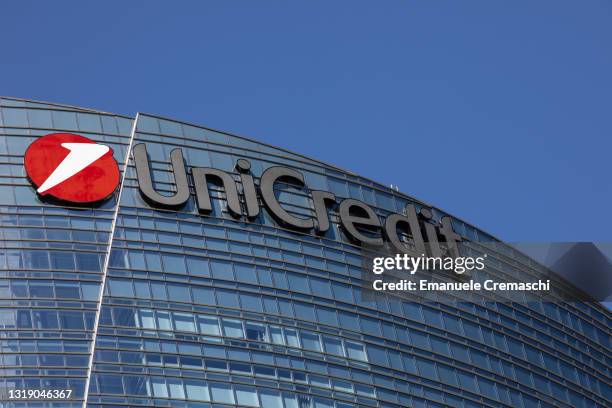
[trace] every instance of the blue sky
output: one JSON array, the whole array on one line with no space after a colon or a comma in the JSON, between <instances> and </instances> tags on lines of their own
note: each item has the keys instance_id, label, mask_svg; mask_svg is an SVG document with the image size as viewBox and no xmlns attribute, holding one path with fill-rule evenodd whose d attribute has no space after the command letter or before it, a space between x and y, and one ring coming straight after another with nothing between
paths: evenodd
<instances>
[{"instance_id":1,"label":"blue sky","mask_svg":"<svg viewBox=\"0 0 612 408\"><path fill-rule=\"evenodd\" d=\"M470 2L338 1L295 2L265 1L97 2L6 2L0 13L0 94L84 106L131 115L138 111L158 114L240 134L281 146L365 175L446 210L507 241L611 241L612 174L612 117L610 113L612 93L612 4L608 1L554 1Z\"/></svg>"}]
</instances>

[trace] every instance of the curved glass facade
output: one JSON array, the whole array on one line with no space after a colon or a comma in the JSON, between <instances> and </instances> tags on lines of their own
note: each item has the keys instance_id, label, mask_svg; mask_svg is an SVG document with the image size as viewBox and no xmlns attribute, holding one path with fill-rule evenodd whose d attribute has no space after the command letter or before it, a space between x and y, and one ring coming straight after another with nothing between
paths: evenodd
<instances>
[{"instance_id":1,"label":"curved glass facade","mask_svg":"<svg viewBox=\"0 0 612 408\"><path fill-rule=\"evenodd\" d=\"M134 119L83 109L3 98L0 102L0 307L1 393L3 406L81 407L85 398L89 407L151 406L170 407L427 407L610 407L610 313L594 303L549 302L510 304L483 301L476 303L413 303L389 296L370 301L362 299L362 249L344 238L335 207L330 209L330 229L323 235L300 233L281 227L264 208L254 220L237 219L228 213L225 190L209 184L213 212L199 215L190 178L191 199L180 208L162 210L151 207L140 194L134 164L127 147L146 143L154 188L164 195L174 194L175 184L170 159L172 149L180 148L188 166L212 167L231 173L240 186L235 166L238 159L249 159L256 182L264 170L279 165L299 170L305 177L306 189L279 183L275 195L289 213L299 217L314 215L307 189L330 191L338 198L354 198L369 204L381 218L401 210L410 202L419 208L423 203L372 181L319 162L254 141L200 127L143 114ZM57 131L70 131L110 145L125 177L121 188L101 206L72 208L40 201L23 171L23 153L36 137ZM71 400L38 402L8 399L9 389L61 389L73 389ZM506 247L498 267L533 268L533 261ZM493 237L455 218L453 229L473 241L493 242ZM449 214L434 209L434 218Z\"/></svg>"}]
</instances>

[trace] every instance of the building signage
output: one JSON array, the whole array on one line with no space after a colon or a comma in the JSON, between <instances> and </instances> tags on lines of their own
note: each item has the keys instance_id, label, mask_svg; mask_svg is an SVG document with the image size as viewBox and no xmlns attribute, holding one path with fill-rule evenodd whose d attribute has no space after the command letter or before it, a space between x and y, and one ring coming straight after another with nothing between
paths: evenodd
<instances>
[{"instance_id":1,"label":"building signage","mask_svg":"<svg viewBox=\"0 0 612 408\"><path fill-rule=\"evenodd\" d=\"M240 176L241 190L238 183L230 173L219 169L206 167L191 167L191 174L195 191L197 208L202 213L207 214L211 212L212 208L208 185L212 183L222 187L226 194L228 211L234 217L252 219L258 216L260 210L258 196L269 214L280 224L288 228L305 232L313 231L318 234L324 234L330 227L329 209L336 207L342 229L348 238L355 243L376 247L383 246L387 241L395 251L413 256L420 256L428 252L431 256L443 256L439 243L444 241L452 256L458 256L457 242L461 241L461 237L453 230L450 217L443 217L440 223L434 222L431 209L421 208L418 212L413 204L407 205L403 214L393 213L382 222L371 207L361 201L349 198L338 200L333 193L319 190L309 190L309 199L315 216L308 218L298 217L289 213L278 200L274 192L276 183L285 182L300 188L307 189L303 174L292 168L280 166L270 167L263 172L257 187L250 171L251 165L247 159L238 159L235 168ZM158 194L153 185L146 145L141 143L134 146L133 155L141 194L153 207L170 208L177 208L186 204L190 197L188 177L181 148L172 150L170 156L176 191L172 196ZM413 246L409 247L400 237L403 233L413 238Z\"/></svg>"},{"instance_id":2,"label":"building signage","mask_svg":"<svg viewBox=\"0 0 612 408\"><path fill-rule=\"evenodd\" d=\"M99 144L83 136L67 133L54 133L39 138L29 146L25 154L24 163L27 175L37 188L37 193L43 196L48 195L63 201L77 203L88 203L100 201L106 198L114 192L119 183L119 171L117 163L113 157L113 150L108 146Z\"/></svg>"},{"instance_id":3,"label":"building signage","mask_svg":"<svg viewBox=\"0 0 612 408\"><path fill-rule=\"evenodd\" d=\"M411 204L407 205L402 214L392 213L382 222L371 207L365 203L352 198L338 199L331 192L319 190L309 190L308 196L314 216L309 218L298 217L288 212L278 200L275 194L275 184L283 182L307 190L303 174L292 168L281 166L271 166L263 172L257 185L250 171L251 165L247 159L239 159L235 166L240 178L239 184L230 173L219 169L206 167L191 167L191 176L195 190L196 202L199 212L207 214L213 211L208 184L212 183L222 187L226 194L228 211L235 218L255 219L260 213L260 201L271 216L282 226L303 232L326 233L330 227L330 209L334 208L337 212L342 230L352 242L376 248L388 242L394 251L418 257L428 252L432 256L443 256L439 242L445 242L451 256L459 256L457 246L461 238L453 229L450 217L443 217L439 223L433 220L432 211L426 208L417 209ZM41 196L49 195L66 202L81 203L97 202L106 198L114 192L119 182L119 170L111 148L79 135L66 133L53 133L40 138L30 145L26 152L24 161L27 174ZM155 190L152 179L146 145L141 142L132 148L140 192L149 204L158 208L177 208L183 206L191 197L187 172L181 148L172 150L170 156L176 190L173 195L162 195ZM412 246L407 246L401 235L412 236Z\"/></svg>"}]
</instances>

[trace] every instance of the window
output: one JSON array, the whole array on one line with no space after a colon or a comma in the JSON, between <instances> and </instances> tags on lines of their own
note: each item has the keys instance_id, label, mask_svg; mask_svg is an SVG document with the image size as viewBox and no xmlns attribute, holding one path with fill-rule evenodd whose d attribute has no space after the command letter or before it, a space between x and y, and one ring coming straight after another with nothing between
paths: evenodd
<instances>
[{"instance_id":1,"label":"window","mask_svg":"<svg viewBox=\"0 0 612 408\"><path fill-rule=\"evenodd\" d=\"M210 394L208 391L208 387L204 381L191 380L187 379L185 382L185 391L187 391L187 396L190 400L203 401L210 401Z\"/></svg>"},{"instance_id":2,"label":"window","mask_svg":"<svg viewBox=\"0 0 612 408\"><path fill-rule=\"evenodd\" d=\"M454 370L444 365L440 365L438 366L438 370L440 377L440 379L443 383L451 385L456 386L458 385L457 378L455 373Z\"/></svg>"},{"instance_id":3,"label":"window","mask_svg":"<svg viewBox=\"0 0 612 408\"><path fill-rule=\"evenodd\" d=\"M310 382L311 385L319 387L328 388L330 387L328 378L322 376L309 374L309 378Z\"/></svg>"},{"instance_id":4,"label":"window","mask_svg":"<svg viewBox=\"0 0 612 408\"><path fill-rule=\"evenodd\" d=\"M341 341L337 339L326 336L323 336L323 343L325 348L325 352L332 354L343 356L344 354Z\"/></svg>"},{"instance_id":5,"label":"window","mask_svg":"<svg viewBox=\"0 0 612 408\"><path fill-rule=\"evenodd\" d=\"M298 302L294 303L295 316L299 319L311 321L316 321L315 317L314 306L303 303Z\"/></svg>"},{"instance_id":6,"label":"window","mask_svg":"<svg viewBox=\"0 0 612 408\"><path fill-rule=\"evenodd\" d=\"M212 273L214 278L221 279L234 280L232 266L229 262L217 261L211 261L211 267Z\"/></svg>"},{"instance_id":7,"label":"window","mask_svg":"<svg viewBox=\"0 0 612 408\"><path fill-rule=\"evenodd\" d=\"M64 252L50 252L51 261L52 269L69 270L74 270L75 266L74 257L72 253Z\"/></svg>"},{"instance_id":8,"label":"window","mask_svg":"<svg viewBox=\"0 0 612 408\"><path fill-rule=\"evenodd\" d=\"M138 298L142 298L146 299L151 298L150 290L148 282L140 281L137 280L132 283L134 283L135 291L135 296Z\"/></svg>"},{"instance_id":9,"label":"window","mask_svg":"<svg viewBox=\"0 0 612 408\"><path fill-rule=\"evenodd\" d=\"M239 282L258 284L256 271L254 267L240 264L234 264L235 274L236 272L236 277Z\"/></svg>"},{"instance_id":10,"label":"window","mask_svg":"<svg viewBox=\"0 0 612 408\"><path fill-rule=\"evenodd\" d=\"M180 380L172 378L168 378L167 380L170 397L170 398L177 399L184 399L185 397L183 386Z\"/></svg>"},{"instance_id":11,"label":"window","mask_svg":"<svg viewBox=\"0 0 612 408\"><path fill-rule=\"evenodd\" d=\"M345 302L352 304L355 304L351 287L347 285L334 282L332 282L332 287L335 299L340 301Z\"/></svg>"},{"instance_id":12,"label":"window","mask_svg":"<svg viewBox=\"0 0 612 408\"><path fill-rule=\"evenodd\" d=\"M236 404L257 407L259 406L256 389L254 387L242 386L236 386L235 388L236 400Z\"/></svg>"},{"instance_id":13,"label":"window","mask_svg":"<svg viewBox=\"0 0 612 408\"><path fill-rule=\"evenodd\" d=\"M59 327L58 324L57 311L37 310L32 311L33 316L34 328L43 329L56 329Z\"/></svg>"},{"instance_id":14,"label":"window","mask_svg":"<svg viewBox=\"0 0 612 408\"><path fill-rule=\"evenodd\" d=\"M277 326L270 326L270 332L272 343L284 345L285 344L281 328Z\"/></svg>"},{"instance_id":15,"label":"window","mask_svg":"<svg viewBox=\"0 0 612 408\"><path fill-rule=\"evenodd\" d=\"M169 312L159 311L156 312L158 324L157 325L159 330L172 330L172 326L171 324Z\"/></svg>"},{"instance_id":16,"label":"window","mask_svg":"<svg viewBox=\"0 0 612 408\"><path fill-rule=\"evenodd\" d=\"M350 358L363 361L367 361L364 345L356 342L349 341L345 341L345 347L347 352L347 356Z\"/></svg>"},{"instance_id":17,"label":"window","mask_svg":"<svg viewBox=\"0 0 612 408\"><path fill-rule=\"evenodd\" d=\"M174 312L173 314L176 330L183 331L196 332L193 315L188 313L182 313Z\"/></svg>"},{"instance_id":18,"label":"window","mask_svg":"<svg viewBox=\"0 0 612 408\"><path fill-rule=\"evenodd\" d=\"M230 337L239 338L243 338L244 334L242 324L240 320L229 319L223 318L222 323L225 336Z\"/></svg>"},{"instance_id":19,"label":"window","mask_svg":"<svg viewBox=\"0 0 612 408\"><path fill-rule=\"evenodd\" d=\"M212 288L200 287L192 287L193 300L195 303L207 305L216 305L215 297L215 293Z\"/></svg>"},{"instance_id":20,"label":"window","mask_svg":"<svg viewBox=\"0 0 612 408\"><path fill-rule=\"evenodd\" d=\"M57 298L72 299L80 299L80 293L78 284L74 283L57 283L55 288L56 296Z\"/></svg>"},{"instance_id":21,"label":"window","mask_svg":"<svg viewBox=\"0 0 612 408\"><path fill-rule=\"evenodd\" d=\"M459 380L460 386L465 389L472 392L478 392L476 388L475 378L473 375L465 373L461 371L458 371L457 373Z\"/></svg>"},{"instance_id":22,"label":"window","mask_svg":"<svg viewBox=\"0 0 612 408\"><path fill-rule=\"evenodd\" d=\"M260 394L261 402L262 407L271 408L283 408L283 404L281 398L280 393L275 391L269 390L260 390Z\"/></svg>"},{"instance_id":23,"label":"window","mask_svg":"<svg viewBox=\"0 0 612 408\"><path fill-rule=\"evenodd\" d=\"M297 330L293 329L286 329L288 328L284 329L286 340L287 345L291 347L295 347L299 348L301 346L300 345L297 334Z\"/></svg>"},{"instance_id":24,"label":"window","mask_svg":"<svg viewBox=\"0 0 612 408\"><path fill-rule=\"evenodd\" d=\"M210 390L213 401L223 403L233 404L235 403L234 399L234 395L230 386L225 384L219 383L210 383Z\"/></svg>"},{"instance_id":25,"label":"window","mask_svg":"<svg viewBox=\"0 0 612 408\"><path fill-rule=\"evenodd\" d=\"M155 282L151 282L151 287L153 299L158 300L167 300L166 287L164 284Z\"/></svg>"},{"instance_id":26,"label":"window","mask_svg":"<svg viewBox=\"0 0 612 408\"><path fill-rule=\"evenodd\" d=\"M268 341L265 326L261 324L246 322L246 335L247 339L261 341Z\"/></svg>"},{"instance_id":27,"label":"window","mask_svg":"<svg viewBox=\"0 0 612 408\"><path fill-rule=\"evenodd\" d=\"M312 293L316 296L331 298L333 298L329 282L321 279L311 277L310 282L312 289Z\"/></svg>"},{"instance_id":28,"label":"window","mask_svg":"<svg viewBox=\"0 0 612 408\"><path fill-rule=\"evenodd\" d=\"M319 340L319 336L317 334L303 331L301 331L301 341L304 348L309 350L316 351L321 351L321 345Z\"/></svg>"},{"instance_id":29,"label":"window","mask_svg":"<svg viewBox=\"0 0 612 408\"><path fill-rule=\"evenodd\" d=\"M359 318L354 314L348 312L340 311L339 316L340 326L346 329L356 331L360 331Z\"/></svg>"},{"instance_id":30,"label":"window","mask_svg":"<svg viewBox=\"0 0 612 408\"><path fill-rule=\"evenodd\" d=\"M98 375L98 379L99 389L101 393L114 394L123 394L123 387L121 377L113 375Z\"/></svg>"},{"instance_id":31,"label":"window","mask_svg":"<svg viewBox=\"0 0 612 408\"><path fill-rule=\"evenodd\" d=\"M217 300L219 305L224 307L228 307L239 308L239 302L238 293L232 292L225 290L217 290Z\"/></svg>"},{"instance_id":32,"label":"window","mask_svg":"<svg viewBox=\"0 0 612 408\"><path fill-rule=\"evenodd\" d=\"M132 282L128 280L111 279L109 282L109 286L110 292L112 296L121 297L133 297L134 295L133 291Z\"/></svg>"},{"instance_id":33,"label":"window","mask_svg":"<svg viewBox=\"0 0 612 408\"><path fill-rule=\"evenodd\" d=\"M375 336L379 336L381 331L380 322L376 321L373 319L365 317L361 317L361 324L364 331L368 334Z\"/></svg>"},{"instance_id":34,"label":"window","mask_svg":"<svg viewBox=\"0 0 612 408\"><path fill-rule=\"evenodd\" d=\"M76 257L76 263L78 271L100 271L100 264L98 255L96 254L80 253L75 253Z\"/></svg>"},{"instance_id":35,"label":"window","mask_svg":"<svg viewBox=\"0 0 612 408\"><path fill-rule=\"evenodd\" d=\"M184 285L169 284L167 287L169 300L179 302L191 302L191 298L190 294L189 287Z\"/></svg>"},{"instance_id":36,"label":"window","mask_svg":"<svg viewBox=\"0 0 612 408\"><path fill-rule=\"evenodd\" d=\"M259 312L263 312L263 309L260 297L255 295L245 294L240 295L242 306L242 308L250 311Z\"/></svg>"},{"instance_id":37,"label":"window","mask_svg":"<svg viewBox=\"0 0 612 408\"><path fill-rule=\"evenodd\" d=\"M193 257L187 257L187 266L190 275L195 276L203 276L207 277L210 276L210 272L207 260L201 258Z\"/></svg>"},{"instance_id":38,"label":"window","mask_svg":"<svg viewBox=\"0 0 612 408\"><path fill-rule=\"evenodd\" d=\"M33 298L54 298L53 290L53 286L51 281L30 281L30 296Z\"/></svg>"},{"instance_id":39,"label":"window","mask_svg":"<svg viewBox=\"0 0 612 408\"><path fill-rule=\"evenodd\" d=\"M164 254L162 256L165 269L164 270L169 273L173 273L186 274L186 269L185 264L183 256L170 254Z\"/></svg>"},{"instance_id":40,"label":"window","mask_svg":"<svg viewBox=\"0 0 612 408\"><path fill-rule=\"evenodd\" d=\"M436 369L434 363L428 360L417 358L417 364L420 374L425 377L430 379L437 380L437 376Z\"/></svg>"},{"instance_id":41,"label":"window","mask_svg":"<svg viewBox=\"0 0 612 408\"><path fill-rule=\"evenodd\" d=\"M151 381L151 385L154 397L167 398L168 396L168 391L164 379L159 377L154 377L149 381Z\"/></svg>"},{"instance_id":42,"label":"window","mask_svg":"<svg viewBox=\"0 0 612 408\"><path fill-rule=\"evenodd\" d=\"M289 273L287 275L290 290L295 291L308 293L310 290L308 284L308 279L301 275Z\"/></svg>"},{"instance_id":43,"label":"window","mask_svg":"<svg viewBox=\"0 0 612 408\"><path fill-rule=\"evenodd\" d=\"M147 395L147 378L143 376L124 376L123 379L126 394L141 395Z\"/></svg>"},{"instance_id":44,"label":"window","mask_svg":"<svg viewBox=\"0 0 612 408\"><path fill-rule=\"evenodd\" d=\"M209 335L220 336L220 331L217 317L198 316L198 323L200 331L203 334Z\"/></svg>"},{"instance_id":45,"label":"window","mask_svg":"<svg viewBox=\"0 0 612 408\"><path fill-rule=\"evenodd\" d=\"M143 309L139 311L140 317L141 327L147 329L155 329L155 321L153 312L154 311L150 310Z\"/></svg>"},{"instance_id":46,"label":"window","mask_svg":"<svg viewBox=\"0 0 612 408\"><path fill-rule=\"evenodd\" d=\"M82 312L63 311L59 311L59 315L60 325L62 329L78 329L80 330L84 329L83 315ZM124 311L130 311L126 314L131 314L131 319L129 318L122 319L120 317L118 325L129 325L134 326L133 312L129 309L121 309ZM126 315L120 313L119 316L124 316Z\"/></svg>"}]
</instances>

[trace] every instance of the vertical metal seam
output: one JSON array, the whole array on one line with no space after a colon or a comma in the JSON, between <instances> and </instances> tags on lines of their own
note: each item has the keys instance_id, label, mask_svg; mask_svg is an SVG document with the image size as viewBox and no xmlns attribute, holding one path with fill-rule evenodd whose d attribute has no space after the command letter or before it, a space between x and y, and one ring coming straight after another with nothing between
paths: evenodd
<instances>
[{"instance_id":1,"label":"vertical metal seam","mask_svg":"<svg viewBox=\"0 0 612 408\"><path fill-rule=\"evenodd\" d=\"M91 350L88 365L83 400L83 408L86 408L88 400L89 389L91 381L95 348L100 317L102 304L105 288L108 268L116 224L119 212L120 204L130 157L137 124L139 116L139 112L137 112L132 126L129 143L126 153L122 177L113 218L111 225L111 229L107 247L107 251L102 270L102 279L96 313L94 321L93 333L91 345Z\"/></svg>"}]
</instances>

